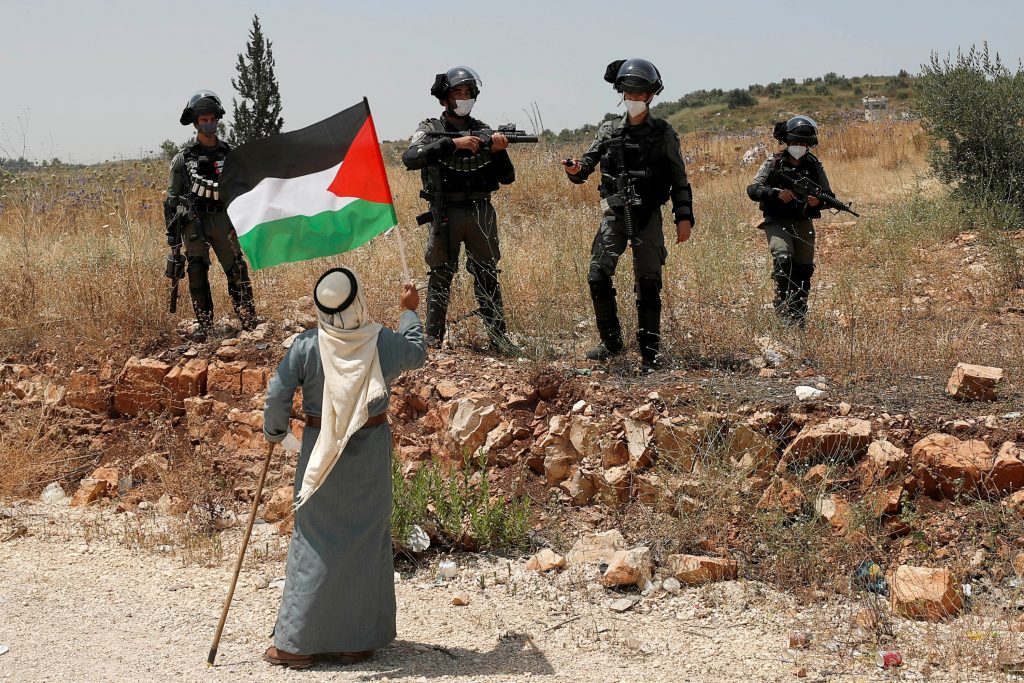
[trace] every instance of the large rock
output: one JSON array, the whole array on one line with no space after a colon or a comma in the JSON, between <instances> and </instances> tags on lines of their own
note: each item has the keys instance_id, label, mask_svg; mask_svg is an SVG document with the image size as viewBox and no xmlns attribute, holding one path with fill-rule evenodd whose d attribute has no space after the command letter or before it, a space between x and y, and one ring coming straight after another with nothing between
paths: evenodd
<instances>
[{"instance_id":1,"label":"large rock","mask_svg":"<svg viewBox=\"0 0 1024 683\"><path fill-rule=\"evenodd\" d=\"M986 488L1000 495L1008 494L1024 488L1024 449L1013 442L1004 442L996 456L991 470L986 480Z\"/></svg>"},{"instance_id":2,"label":"large rock","mask_svg":"<svg viewBox=\"0 0 1024 683\"><path fill-rule=\"evenodd\" d=\"M842 533L850 529L854 519L852 508L847 500L837 495L826 495L818 498L815 502L815 511L829 522L835 532Z\"/></svg>"},{"instance_id":3,"label":"large rock","mask_svg":"<svg viewBox=\"0 0 1024 683\"><path fill-rule=\"evenodd\" d=\"M780 470L793 463L811 461L848 461L856 459L865 453L871 442L871 424L866 420L839 417L830 419L823 423L804 427L784 452L782 460L779 465Z\"/></svg>"},{"instance_id":4,"label":"large rock","mask_svg":"<svg viewBox=\"0 0 1024 683\"><path fill-rule=\"evenodd\" d=\"M947 384L946 390L949 395L958 399L971 400L994 400L996 387L1003 377L1003 370L1000 368L962 363L958 363Z\"/></svg>"},{"instance_id":5,"label":"large rock","mask_svg":"<svg viewBox=\"0 0 1024 683\"><path fill-rule=\"evenodd\" d=\"M247 367L242 369L241 378L241 391L243 395L249 396L261 393L266 390L271 372L267 368L257 367Z\"/></svg>"},{"instance_id":6,"label":"large rock","mask_svg":"<svg viewBox=\"0 0 1024 683\"><path fill-rule=\"evenodd\" d=\"M602 450L602 441L609 431L608 425L600 423L587 416L577 414L572 416L568 436L575 450L585 457L599 457Z\"/></svg>"},{"instance_id":7,"label":"large rock","mask_svg":"<svg viewBox=\"0 0 1024 683\"><path fill-rule=\"evenodd\" d=\"M734 429L730 436L728 446L728 453L734 465L743 470L765 473L769 473L774 465L773 461L776 445L775 440L745 424L741 424Z\"/></svg>"},{"instance_id":8,"label":"large rock","mask_svg":"<svg viewBox=\"0 0 1024 683\"><path fill-rule=\"evenodd\" d=\"M776 479L769 485L756 505L757 510L781 510L791 515L797 514L806 503L806 498L799 488L784 479Z\"/></svg>"},{"instance_id":9,"label":"large rock","mask_svg":"<svg viewBox=\"0 0 1024 683\"><path fill-rule=\"evenodd\" d=\"M207 374L207 389L209 393L220 392L231 395L240 395L242 391L242 374L247 365L246 361L236 361L234 362L214 362L209 364Z\"/></svg>"},{"instance_id":10,"label":"large rock","mask_svg":"<svg viewBox=\"0 0 1024 683\"><path fill-rule=\"evenodd\" d=\"M101 466L94 470L88 479L95 480L101 480L106 482L106 495L116 495L119 490L120 480L119 471L117 468L109 466Z\"/></svg>"},{"instance_id":11,"label":"large rock","mask_svg":"<svg viewBox=\"0 0 1024 683\"><path fill-rule=\"evenodd\" d=\"M703 432L698 425L678 425L665 418L654 422L654 440L659 462L674 470L685 473L692 471L695 457Z\"/></svg>"},{"instance_id":12,"label":"large rock","mask_svg":"<svg viewBox=\"0 0 1024 683\"><path fill-rule=\"evenodd\" d=\"M985 442L978 440L961 441L951 435L936 433L925 437L912 446L911 457L915 474L924 492L933 498L953 498L961 494L977 493L983 478L993 468L994 460L992 451Z\"/></svg>"},{"instance_id":13,"label":"large rock","mask_svg":"<svg viewBox=\"0 0 1024 683\"><path fill-rule=\"evenodd\" d=\"M158 453L150 453L137 459L130 469L130 473L134 481L155 481L159 479L168 471L169 467L168 461L165 455Z\"/></svg>"},{"instance_id":14,"label":"large rock","mask_svg":"<svg viewBox=\"0 0 1024 683\"><path fill-rule=\"evenodd\" d=\"M649 448L653 434L653 429L650 423L641 420L626 418L624 422L624 430L629 456L630 467L635 470L648 468L652 463Z\"/></svg>"},{"instance_id":15,"label":"large rock","mask_svg":"<svg viewBox=\"0 0 1024 683\"><path fill-rule=\"evenodd\" d=\"M75 372L70 377L65 399L67 404L72 407L98 413L103 413L107 411L110 400L110 388L102 384L98 376L90 373L80 372Z\"/></svg>"},{"instance_id":16,"label":"large rock","mask_svg":"<svg viewBox=\"0 0 1024 683\"><path fill-rule=\"evenodd\" d=\"M643 588L651 579L653 564L652 554L650 548L642 546L629 550L619 550L614 553L608 563L608 567L601 578L601 584L607 587L612 587L633 585Z\"/></svg>"},{"instance_id":17,"label":"large rock","mask_svg":"<svg viewBox=\"0 0 1024 683\"><path fill-rule=\"evenodd\" d=\"M597 477L596 482L597 491L601 499L607 504L615 506L627 503L631 495L632 473L629 466L617 466L604 471Z\"/></svg>"},{"instance_id":18,"label":"large rock","mask_svg":"<svg viewBox=\"0 0 1024 683\"><path fill-rule=\"evenodd\" d=\"M891 609L896 614L911 618L932 621L940 621L956 615L963 609L963 598L958 584L949 570L902 565L889 575Z\"/></svg>"},{"instance_id":19,"label":"large rock","mask_svg":"<svg viewBox=\"0 0 1024 683\"><path fill-rule=\"evenodd\" d=\"M544 456L543 465L547 486L556 486L567 479L570 475L578 457L575 451L569 443L559 437L550 437L549 441L544 448Z\"/></svg>"},{"instance_id":20,"label":"large rock","mask_svg":"<svg viewBox=\"0 0 1024 683\"><path fill-rule=\"evenodd\" d=\"M488 452L502 449L510 445L514 441L515 427L510 421L501 421L499 425L490 431L486 437L484 447Z\"/></svg>"},{"instance_id":21,"label":"large rock","mask_svg":"<svg viewBox=\"0 0 1024 683\"><path fill-rule=\"evenodd\" d=\"M107 494L107 481L100 479L96 479L86 478L81 481L79 488L72 498L70 505L73 507L83 507L92 503Z\"/></svg>"},{"instance_id":22,"label":"large rock","mask_svg":"<svg viewBox=\"0 0 1024 683\"><path fill-rule=\"evenodd\" d=\"M181 415L186 414L185 403L186 399L205 395L207 388L208 362L203 359L195 358L190 360L184 365L175 366L164 378L164 383L168 390L169 396L168 408L172 414Z\"/></svg>"},{"instance_id":23,"label":"large rock","mask_svg":"<svg viewBox=\"0 0 1024 683\"><path fill-rule=\"evenodd\" d=\"M683 585L695 586L719 581L736 580L738 572L737 561L723 558L706 557L683 554L676 554L667 556L665 563L665 569L671 573Z\"/></svg>"},{"instance_id":24,"label":"large rock","mask_svg":"<svg viewBox=\"0 0 1024 683\"><path fill-rule=\"evenodd\" d=\"M569 565L594 565L603 563L608 564L616 551L624 550L626 546L625 540L620 532L616 528L602 533L583 535L572 547L566 557Z\"/></svg>"},{"instance_id":25,"label":"large rock","mask_svg":"<svg viewBox=\"0 0 1024 683\"><path fill-rule=\"evenodd\" d=\"M529 558L524 567L530 571L545 572L555 569L564 569L567 565L566 559L549 548L545 548L538 553Z\"/></svg>"},{"instance_id":26,"label":"large rock","mask_svg":"<svg viewBox=\"0 0 1024 683\"><path fill-rule=\"evenodd\" d=\"M574 467L568 478L560 484L560 488L569 496L573 505L580 506L584 506L590 504L593 499L596 492L596 473L579 467Z\"/></svg>"},{"instance_id":27,"label":"large rock","mask_svg":"<svg viewBox=\"0 0 1024 683\"><path fill-rule=\"evenodd\" d=\"M290 485L280 487L274 491L270 501L266 505L264 509L263 518L266 522L271 523L280 522L289 516L292 511L294 496L294 487Z\"/></svg>"},{"instance_id":28,"label":"large rock","mask_svg":"<svg viewBox=\"0 0 1024 683\"><path fill-rule=\"evenodd\" d=\"M869 514L877 518L897 514L900 510L904 488L903 482L894 482L882 487L878 487L864 495L863 501Z\"/></svg>"},{"instance_id":29,"label":"large rock","mask_svg":"<svg viewBox=\"0 0 1024 683\"><path fill-rule=\"evenodd\" d=\"M891 481L904 475L908 468L909 460L907 453L887 440L872 441L868 449L866 458L858 467L860 474L862 485L867 488L883 483Z\"/></svg>"},{"instance_id":30,"label":"large rock","mask_svg":"<svg viewBox=\"0 0 1024 683\"><path fill-rule=\"evenodd\" d=\"M164 378L169 372L171 368L168 364L155 359L132 357L127 362L115 386L114 407L117 412L124 415L135 416L145 412L161 412L167 402L168 393L163 383Z\"/></svg>"},{"instance_id":31,"label":"large rock","mask_svg":"<svg viewBox=\"0 0 1024 683\"><path fill-rule=\"evenodd\" d=\"M634 495L639 502L652 508L657 512L671 513L676 510L676 496L671 489L669 484L654 472L634 473L633 482Z\"/></svg>"},{"instance_id":32,"label":"large rock","mask_svg":"<svg viewBox=\"0 0 1024 683\"><path fill-rule=\"evenodd\" d=\"M491 398L482 394L471 394L466 397L452 402L448 407L446 420L448 435L464 455L474 455L486 441L488 433L498 425L500 421L496 405Z\"/></svg>"}]
</instances>

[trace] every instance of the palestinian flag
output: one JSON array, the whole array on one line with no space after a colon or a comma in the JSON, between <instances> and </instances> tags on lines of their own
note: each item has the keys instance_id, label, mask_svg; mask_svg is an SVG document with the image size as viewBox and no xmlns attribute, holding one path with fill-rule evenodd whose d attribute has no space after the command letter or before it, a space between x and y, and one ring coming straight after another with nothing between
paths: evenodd
<instances>
[{"instance_id":1,"label":"palestinian flag","mask_svg":"<svg viewBox=\"0 0 1024 683\"><path fill-rule=\"evenodd\" d=\"M254 269L338 254L357 248L398 223L368 102L364 101L310 127L242 145L228 155L220 182L228 212L242 248Z\"/></svg>"}]
</instances>

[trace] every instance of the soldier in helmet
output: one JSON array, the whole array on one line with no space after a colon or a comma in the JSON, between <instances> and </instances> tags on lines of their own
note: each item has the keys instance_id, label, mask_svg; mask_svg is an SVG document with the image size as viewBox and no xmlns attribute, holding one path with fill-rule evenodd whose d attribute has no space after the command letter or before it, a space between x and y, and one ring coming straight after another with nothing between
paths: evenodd
<instances>
[{"instance_id":1,"label":"soldier in helmet","mask_svg":"<svg viewBox=\"0 0 1024 683\"><path fill-rule=\"evenodd\" d=\"M831 194L831 189L823 165L809 150L818 144L818 125L810 117L798 115L776 125L773 136L786 147L764 162L747 191L748 197L759 204L765 220L758 226L764 231L772 258L772 276L776 289L773 309L783 322L796 324L801 327L805 325L811 281L815 269L814 260L815 229L812 221L821 217L821 204L818 198L809 196L804 203L790 190L772 186L766 182L772 170L783 171L789 176L805 176Z\"/></svg>"},{"instance_id":2,"label":"soldier in helmet","mask_svg":"<svg viewBox=\"0 0 1024 683\"><path fill-rule=\"evenodd\" d=\"M622 95L627 112L622 117L602 123L591 146L581 159L562 162L570 181L580 185L600 165L603 218L592 246L588 280L600 342L585 354L592 360L604 360L622 353L625 347L616 308L616 293L612 279L619 259L628 246L632 248L638 325L637 338L642 361L640 370L646 374L659 368L662 271L668 253L663 232L661 208L670 198L677 245L688 240L694 221L691 192L677 134L669 124L649 114L650 103L663 89L660 73L649 61L641 59L617 60L608 65L604 78ZM631 226L633 235L627 235Z\"/></svg>"},{"instance_id":3,"label":"soldier in helmet","mask_svg":"<svg viewBox=\"0 0 1024 683\"><path fill-rule=\"evenodd\" d=\"M465 244L467 255L466 269L474 277L474 293L493 351L513 354L519 351L508 336L500 285L498 265L500 254L496 214L489 196L501 186L515 182L515 171L507 150L508 138L500 133L493 133L490 146L484 146L480 138L470 135L454 138L431 136L431 132L480 130L489 126L470 115L483 82L473 69L461 65L436 76L429 93L445 108L439 117L426 119L419 125L403 155L403 162L408 170L421 170L424 197L430 202L431 222L425 257L429 272L426 306L426 338L429 346L439 347L444 337L452 281L459 264L460 245Z\"/></svg>"},{"instance_id":4,"label":"soldier in helmet","mask_svg":"<svg viewBox=\"0 0 1024 683\"><path fill-rule=\"evenodd\" d=\"M211 245L226 276L229 293L243 329L252 329L257 322L248 268L219 192L219 176L231 147L217 137L218 123L225 113L218 95L208 90L200 90L190 98L180 117L181 125L194 125L197 137L173 158L170 171L170 183L164 205L165 219L168 226L167 240L169 245L183 244L187 266L189 290L198 325L194 338L205 341L213 321L213 300L208 275L210 263L209 249ZM178 213L186 214L175 220Z\"/></svg>"}]
</instances>

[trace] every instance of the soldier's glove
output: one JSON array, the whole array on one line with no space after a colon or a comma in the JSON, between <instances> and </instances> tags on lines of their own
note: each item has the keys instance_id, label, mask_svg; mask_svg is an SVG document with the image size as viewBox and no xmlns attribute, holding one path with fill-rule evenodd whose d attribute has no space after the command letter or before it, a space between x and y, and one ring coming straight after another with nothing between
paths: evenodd
<instances>
[{"instance_id":1,"label":"soldier's glove","mask_svg":"<svg viewBox=\"0 0 1024 683\"><path fill-rule=\"evenodd\" d=\"M176 233L168 232L166 236L167 245L170 247L174 247L178 245L180 241Z\"/></svg>"}]
</instances>

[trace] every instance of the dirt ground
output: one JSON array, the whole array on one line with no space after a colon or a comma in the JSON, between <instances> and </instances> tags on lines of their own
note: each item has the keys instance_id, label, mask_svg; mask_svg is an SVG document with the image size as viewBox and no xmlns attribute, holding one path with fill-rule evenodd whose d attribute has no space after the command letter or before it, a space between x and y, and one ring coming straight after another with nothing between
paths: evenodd
<instances>
[{"instance_id":1,"label":"dirt ground","mask_svg":"<svg viewBox=\"0 0 1024 683\"><path fill-rule=\"evenodd\" d=\"M0 657L0 681L248 681L253 680L412 681L676 681L904 680L977 681L1005 679L929 663L966 624L927 627L901 625L906 664L900 671L884 672L875 666L872 645L852 641L846 614L857 605L830 602L811 608L753 582L729 582L670 594L633 595L634 606L620 614L608 606L624 596L602 589L588 573L571 569L558 575L539 575L523 569L521 560L458 554L459 576L450 582L438 583L435 557L415 571L405 572L397 584L399 638L369 662L349 668L325 663L305 672L286 671L261 662L278 606L286 540L261 523L255 529L214 670L204 664L241 534L237 528L222 533L220 560L198 563L190 560L217 555L189 542L175 530L178 520L141 512L115 516L108 510L81 510L26 502L2 511L26 532L0 546L0 643L10 649ZM811 648L799 651L787 649L790 631L812 632ZM452 606L455 592L469 593L469 606Z\"/></svg>"}]
</instances>

